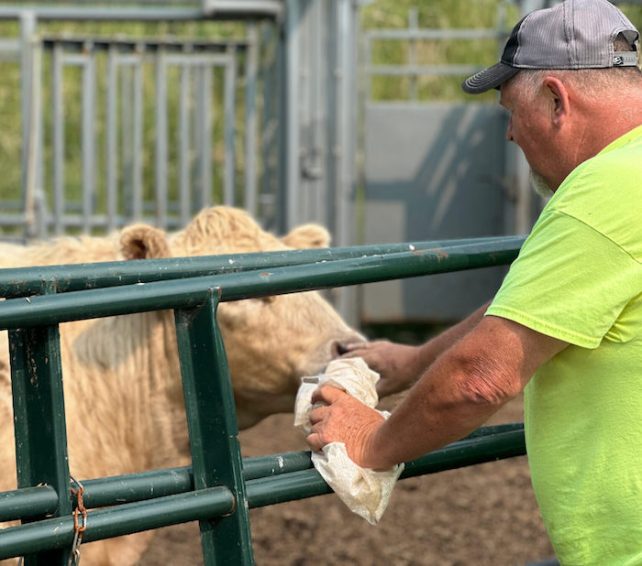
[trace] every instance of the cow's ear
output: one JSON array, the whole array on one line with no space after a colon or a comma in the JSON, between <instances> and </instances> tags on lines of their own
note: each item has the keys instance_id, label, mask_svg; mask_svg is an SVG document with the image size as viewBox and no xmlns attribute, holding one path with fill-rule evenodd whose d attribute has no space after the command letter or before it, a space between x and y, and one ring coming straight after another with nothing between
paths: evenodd
<instances>
[{"instance_id":1,"label":"cow's ear","mask_svg":"<svg viewBox=\"0 0 642 566\"><path fill-rule=\"evenodd\" d=\"M171 255L165 232L149 225L140 224L127 227L122 230L120 240L121 252L125 259L146 259L170 257Z\"/></svg>"},{"instance_id":2,"label":"cow's ear","mask_svg":"<svg viewBox=\"0 0 642 566\"><path fill-rule=\"evenodd\" d=\"M331 237L327 229L317 224L310 223L299 226L290 231L287 235L282 238L283 243L288 246L296 249L313 248L325 248L330 246Z\"/></svg>"}]
</instances>

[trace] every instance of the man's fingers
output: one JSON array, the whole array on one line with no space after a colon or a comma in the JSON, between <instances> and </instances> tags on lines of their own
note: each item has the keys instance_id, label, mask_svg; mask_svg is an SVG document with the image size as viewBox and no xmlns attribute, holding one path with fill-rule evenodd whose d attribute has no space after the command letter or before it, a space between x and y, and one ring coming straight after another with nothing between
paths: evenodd
<instances>
[{"instance_id":1,"label":"man's fingers","mask_svg":"<svg viewBox=\"0 0 642 566\"><path fill-rule=\"evenodd\" d=\"M312 395L311 401L313 404L319 402L327 404L331 404L337 401L341 396L346 395L345 391L336 387L329 385L323 385L315 390Z\"/></svg>"},{"instance_id":2,"label":"man's fingers","mask_svg":"<svg viewBox=\"0 0 642 566\"><path fill-rule=\"evenodd\" d=\"M312 409L309 413L309 419L311 424L313 425L323 420L327 416L328 410L328 406L320 406Z\"/></svg>"},{"instance_id":3,"label":"man's fingers","mask_svg":"<svg viewBox=\"0 0 642 566\"><path fill-rule=\"evenodd\" d=\"M319 451L323 448L324 444L321 440L319 433L313 432L306 437L306 441L310 447L314 451Z\"/></svg>"}]
</instances>

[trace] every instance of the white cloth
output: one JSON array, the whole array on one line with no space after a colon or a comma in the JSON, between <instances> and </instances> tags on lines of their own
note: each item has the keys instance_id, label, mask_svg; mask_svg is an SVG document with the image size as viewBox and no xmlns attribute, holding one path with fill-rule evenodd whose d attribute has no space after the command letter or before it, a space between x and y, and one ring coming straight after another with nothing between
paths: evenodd
<instances>
[{"instance_id":1,"label":"white cloth","mask_svg":"<svg viewBox=\"0 0 642 566\"><path fill-rule=\"evenodd\" d=\"M403 469L403 463L388 470L376 471L358 466L348 456L344 443L334 442L325 446L322 452L312 452L312 463L325 480L350 510L364 518L371 524L376 524L380 519L387 506L394 486ZM302 383L298 391L295 406L295 426L300 428L308 435L310 431L309 412L313 407L311 403L312 394L320 385L330 383L344 390L374 409L378 401L378 397L375 386L380 376L368 367L362 358L347 358L330 361L323 375L302 377ZM386 419L390 413L379 411Z\"/></svg>"}]
</instances>

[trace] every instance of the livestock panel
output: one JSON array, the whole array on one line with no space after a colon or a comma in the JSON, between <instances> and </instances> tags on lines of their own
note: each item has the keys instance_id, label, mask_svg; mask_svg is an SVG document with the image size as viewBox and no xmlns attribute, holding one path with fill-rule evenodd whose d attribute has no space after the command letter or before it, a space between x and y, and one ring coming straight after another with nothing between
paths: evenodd
<instances>
[{"instance_id":1,"label":"livestock panel","mask_svg":"<svg viewBox=\"0 0 642 566\"><path fill-rule=\"evenodd\" d=\"M424 242L330 250L200 258L195 263L187 259L40 268L11 269L0 272L0 292L9 298L0 304L0 328L11 330L14 391L19 420L16 447L21 470L19 491L0 493L0 520L23 519L26 524L0 531L0 558L29 554L29 564L66 564L78 541L88 542L187 521L199 520L205 563L253 564L246 509L330 492L328 487L311 465L308 453L276 455L240 462L233 400L223 348L215 316L219 302L458 270L505 264L515 258L522 240L505 238L447 242ZM66 466L63 399L56 375L60 378L58 325L62 322L171 308L176 309L176 324L193 464L191 469L161 470L116 478L72 479ZM524 454L523 426L516 424L484 429L459 442L408 464L405 477ZM36 419L52 433L51 440L44 444L30 434L28 423ZM51 380L50 386L41 388L41 379ZM211 367L217 368L216 379L210 379ZM75 497L70 497L67 486L75 488ZM84 495L77 492L82 483ZM92 507L85 516L84 507Z\"/></svg>"}]
</instances>

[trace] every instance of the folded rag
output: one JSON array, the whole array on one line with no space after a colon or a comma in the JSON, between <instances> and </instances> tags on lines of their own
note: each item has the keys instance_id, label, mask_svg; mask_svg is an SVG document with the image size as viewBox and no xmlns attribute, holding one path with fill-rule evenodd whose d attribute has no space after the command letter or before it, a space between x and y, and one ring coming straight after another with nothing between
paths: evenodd
<instances>
[{"instance_id":1,"label":"folded rag","mask_svg":"<svg viewBox=\"0 0 642 566\"><path fill-rule=\"evenodd\" d=\"M388 470L376 471L358 466L349 457L344 443L334 442L325 446L321 452L312 452L312 463L331 488L349 508L372 524L376 524L380 519L388 504L392 490L404 466L400 464ZM304 377L298 391L295 406L295 425L308 434L310 430L309 413L312 408L311 399L313 393L321 384L331 384L343 390L374 409L378 401L378 397L375 386L380 376L368 367L362 358L345 358L331 361L322 375ZM388 412L379 411L386 418L390 416Z\"/></svg>"}]
</instances>

